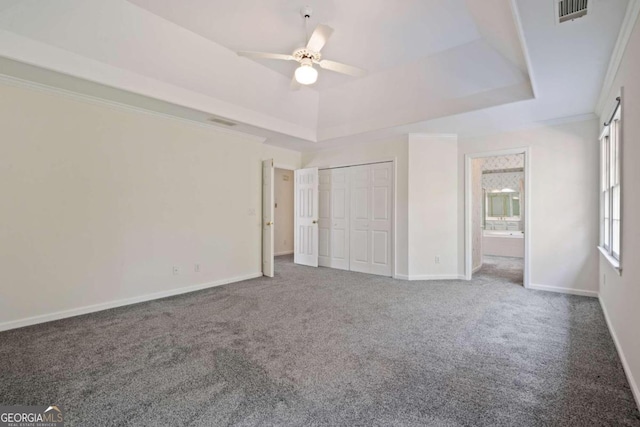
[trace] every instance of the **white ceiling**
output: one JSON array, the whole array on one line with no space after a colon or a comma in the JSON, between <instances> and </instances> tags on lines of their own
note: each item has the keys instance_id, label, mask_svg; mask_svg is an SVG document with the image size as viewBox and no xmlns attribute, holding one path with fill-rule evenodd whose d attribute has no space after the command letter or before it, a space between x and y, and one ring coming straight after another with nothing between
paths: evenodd
<instances>
[{"instance_id":1,"label":"white ceiling","mask_svg":"<svg viewBox=\"0 0 640 427\"><path fill-rule=\"evenodd\" d=\"M408 63L478 39L480 35L464 0L404 0L398 1L378 0L357 1L315 0L306 2L287 0L264 1L246 0L224 1L198 0L129 0L130 2L213 41L234 51L247 50L280 53L290 53L306 44L306 32L311 33L317 24L323 23L334 28L334 32L321 54L325 58L361 67L372 73ZM322 76L315 88L322 89L346 82L352 78L329 72L322 72ZM295 63L260 59L261 64L277 71L290 78L295 68ZM304 20L299 13L301 5L310 5L314 12L305 31Z\"/></svg>"},{"instance_id":2,"label":"white ceiling","mask_svg":"<svg viewBox=\"0 0 640 427\"><path fill-rule=\"evenodd\" d=\"M303 150L374 139L401 132L439 132L473 134L593 112L628 0L591 0L588 17L561 25L555 24L553 0L514 0L515 10L511 0L397 0L307 1L315 10L310 30L318 23L327 23L336 30L323 51L324 57L369 69L368 77L356 79L321 70L318 86L293 92L288 87L295 63L250 60L236 56L234 50L259 50L288 53L303 43L304 34L299 1L221 0L58 0L50 2L35 0L0 0L0 53L16 77L74 88L67 75L90 82L75 87L103 96L203 122L212 114L239 122L237 129L265 137L268 143ZM37 72L19 63L34 65L50 71Z\"/></svg>"}]
</instances>

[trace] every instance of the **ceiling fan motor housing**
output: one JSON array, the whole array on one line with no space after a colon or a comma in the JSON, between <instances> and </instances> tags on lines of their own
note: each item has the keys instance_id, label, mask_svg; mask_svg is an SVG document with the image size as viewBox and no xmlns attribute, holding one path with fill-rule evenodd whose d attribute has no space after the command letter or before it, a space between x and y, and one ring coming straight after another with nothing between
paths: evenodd
<instances>
[{"instance_id":1,"label":"ceiling fan motor housing","mask_svg":"<svg viewBox=\"0 0 640 427\"><path fill-rule=\"evenodd\" d=\"M314 62L319 62L321 59L321 53L313 51L306 48L300 48L293 52L292 56L296 59L295 60L301 63L304 59L308 59Z\"/></svg>"},{"instance_id":2,"label":"ceiling fan motor housing","mask_svg":"<svg viewBox=\"0 0 640 427\"><path fill-rule=\"evenodd\" d=\"M311 17L313 12L313 11L310 6L304 6L300 11L301 14L303 18L307 19Z\"/></svg>"}]
</instances>

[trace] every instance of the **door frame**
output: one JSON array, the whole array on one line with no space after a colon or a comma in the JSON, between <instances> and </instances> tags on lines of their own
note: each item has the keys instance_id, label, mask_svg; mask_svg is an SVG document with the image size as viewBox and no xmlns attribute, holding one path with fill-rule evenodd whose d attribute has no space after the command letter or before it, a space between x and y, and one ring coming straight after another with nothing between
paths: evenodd
<instances>
[{"instance_id":1,"label":"door frame","mask_svg":"<svg viewBox=\"0 0 640 427\"><path fill-rule=\"evenodd\" d=\"M388 158L384 158L367 161L346 163L334 165L317 166L319 171L321 170L343 168L355 166L360 166L381 163L392 163L392 175L393 179L392 192L393 190L392 201L393 205L391 211L392 216L391 221L392 225L391 230L392 235L391 238L392 243L391 248L391 277L397 279L398 277L396 273L397 258L397 220L397 187L398 183L397 176L397 157L392 157Z\"/></svg>"},{"instance_id":2,"label":"door frame","mask_svg":"<svg viewBox=\"0 0 640 427\"><path fill-rule=\"evenodd\" d=\"M261 272L264 272L264 251L262 247L263 235L262 236L263 230L263 206L262 199L264 196L263 192L264 188L264 184L262 181L262 170L260 176L261 177L260 188L261 201L260 206L260 227L261 233L260 237L261 245L261 257L260 261L261 265ZM297 169L299 169L294 166L275 162L275 159L271 158L266 158L261 160L261 162L268 160L273 160L273 170L278 169L288 170L293 172ZM275 180L272 184L275 192ZM274 261L274 272L275 270L275 259ZM275 257L275 249L273 252ZM275 234L275 228L274 231Z\"/></svg>"},{"instance_id":3,"label":"door frame","mask_svg":"<svg viewBox=\"0 0 640 427\"><path fill-rule=\"evenodd\" d=\"M532 222L531 213L531 200L532 196L531 173L531 150L529 146L526 147L480 152L465 154L465 188L464 192L465 198L464 212L465 218L464 226L465 246L465 280L471 280L473 272L472 245L472 160L480 158L499 156L505 155L524 154L525 205L524 240L524 271L523 284L525 288L531 288L531 257L532 237L531 226Z\"/></svg>"}]
</instances>

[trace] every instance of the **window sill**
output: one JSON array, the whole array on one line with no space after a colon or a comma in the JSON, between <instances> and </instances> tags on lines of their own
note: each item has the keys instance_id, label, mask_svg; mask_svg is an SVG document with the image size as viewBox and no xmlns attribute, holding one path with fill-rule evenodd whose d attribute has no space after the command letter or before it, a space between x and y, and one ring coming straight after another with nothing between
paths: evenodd
<instances>
[{"instance_id":1,"label":"window sill","mask_svg":"<svg viewBox=\"0 0 640 427\"><path fill-rule=\"evenodd\" d=\"M603 247L599 246L598 245L598 249L600 252L609 263L619 276L621 276L622 268L621 270L620 262L611 256Z\"/></svg>"}]
</instances>

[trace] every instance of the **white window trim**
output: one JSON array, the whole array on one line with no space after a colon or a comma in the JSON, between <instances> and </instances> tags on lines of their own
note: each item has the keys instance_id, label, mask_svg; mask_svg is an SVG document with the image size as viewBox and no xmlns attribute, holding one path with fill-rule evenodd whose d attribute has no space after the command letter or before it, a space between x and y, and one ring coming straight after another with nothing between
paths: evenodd
<instances>
[{"instance_id":1,"label":"white window trim","mask_svg":"<svg viewBox=\"0 0 640 427\"><path fill-rule=\"evenodd\" d=\"M601 246L597 247L600 252L610 264L616 273L620 276L621 276L622 270L620 263L618 260L611 256L607 250Z\"/></svg>"},{"instance_id":2,"label":"white window trim","mask_svg":"<svg viewBox=\"0 0 640 427\"><path fill-rule=\"evenodd\" d=\"M622 274L621 258L622 258L622 229L623 225L622 212L622 175L620 171L622 168L622 127L623 125L621 116L622 112L622 101L619 96L617 103L610 120L604 128L600 136L599 143L601 156L603 151L602 148L603 141L605 137L610 137L611 128L611 124L614 120L618 120L617 133L616 137L618 145L616 155L618 159L618 171L615 172L618 174L618 185L620 188L620 223L618 240L619 248L618 258L615 257L613 251L613 217L613 187L608 185L609 197L609 235L610 243L608 249L605 245L602 228L600 234L600 242L597 248L600 252L609 263L619 276ZM601 225L604 220L603 215L603 184L602 180L604 173L600 169L600 177L599 194L600 204L599 208ZM607 163L607 179L611 180L611 159ZM608 156L612 152L608 149ZM603 164L602 158L600 164Z\"/></svg>"}]
</instances>

